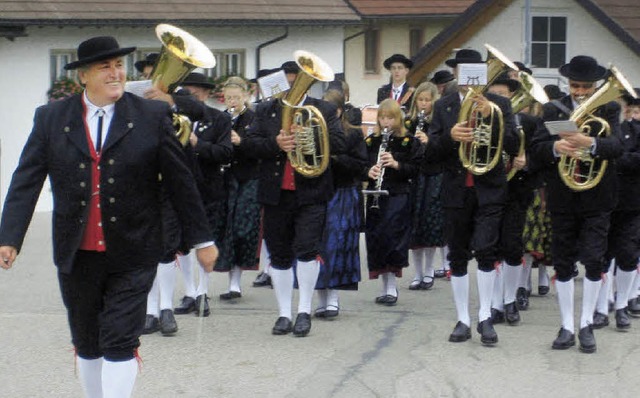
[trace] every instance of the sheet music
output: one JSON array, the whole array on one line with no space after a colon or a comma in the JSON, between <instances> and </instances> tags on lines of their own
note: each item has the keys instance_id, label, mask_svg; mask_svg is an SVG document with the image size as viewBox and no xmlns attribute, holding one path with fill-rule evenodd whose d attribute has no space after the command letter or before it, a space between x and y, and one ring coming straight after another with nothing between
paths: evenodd
<instances>
[{"instance_id":1,"label":"sheet music","mask_svg":"<svg viewBox=\"0 0 640 398\"><path fill-rule=\"evenodd\" d=\"M267 98L272 97L282 92L289 90L289 84L286 78L286 76L283 70L278 70L280 71L258 78L258 84L263 98Z\"/></svg>"},{"instance_id":2,"label":"sheet music","mask_svg":"<svg viewBox=\"0 0 640 398\"><path fill-rule=\"evenodd\" d=\"M544 122L545 126L551 135L557 135L562 132L577 132L578 128L575 122L570 120L559 120L557 121L550 121Z\"/></svg>"},{"instance_id":3,"label":"sheet music","mask_svg":"<svg viewBox=\"0 0 640 398\"><path fill-rule=\"evenodd\" d=\"M144 92L153 86L151 80L142 80L140 81L127 81L125 84L125 91L136 95L144 98Z\"/></svg>"},{"instance_id":4,"label":"sheet music","mask_svg":"<svg viewBox=\"0 0 640 398\"><path fill-rule=\"evenodd\" d=\"M487 85L487 64L483 63L473 63L471 64L458 64L458 84L464 86L472 86Z\"/></svg>"}]
</instances>

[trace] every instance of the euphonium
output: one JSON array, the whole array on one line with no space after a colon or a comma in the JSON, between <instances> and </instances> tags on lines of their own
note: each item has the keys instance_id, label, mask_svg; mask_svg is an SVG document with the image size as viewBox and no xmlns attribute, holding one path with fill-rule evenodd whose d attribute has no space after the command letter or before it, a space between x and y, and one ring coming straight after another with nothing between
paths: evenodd
<instances>
[{"instance_id":1,"label":"euphonium","mask_svg":"<svg viewBox=\"0 0 640 398\"><path fill-rule=\"evenodd\" d=\"M592 137L608 137L611 133L611 127L605 119L593 115L594 111L601 106L615 100L622 95L626 93L637 99L635 91L631 85L615 66L611 66L609 70L609 76L603 85L598 88L596 92L578 106L571 114L569 120L576 122L579 133ZM592 157L589 148L582 148L576 157L561 155L558 165L559 174L563 182L571 189L575 191L584 191L595 187L603 177L609 161Z\"/></svg>"},{"instance_id":2,"label":"euphonium","mask_svg":"<svg viewBox=\"0 0 640 398\"><path fill-rule=\"evenodd\" d=\"M213 68L216 63L215 58L209 49L195 37L183 30L168 24L159 24L156 28L156 34L163 46L150 77L154 86L166 93L171 93L188 74L196 68ZM173 118L173 123L176 130L176 136L185 147L192 131L191 121L185 115L174 113Z\"/></svg>"},{"instance_id":3,"label":"euphonium","mask_svg":"<svg viewBox=\"0 0 640 398\"><path fill-rule=\"evenodd\" d=\"M493 169L498 163L501 157L504 134L504 120L501 109L494 103L490 101L491 113L489 117L490 123L485 123L482 114L477 110L476 97L479 93L484 93L487 87L500 75L510 69L518 70L517 66L492 46L484 44L488 51L487 66L487 86L481 86L469 87L461 106L457 123L468 122L468 126L473 128L473 142L461 142L459 148L459 157L463 166L475 175L482 175ZM498 122L498 131L497 135L493 133L493 127L494 115Z\"/></svg>"},{"instance_id":4,"label":"euphonium","mask_svg":"<svg viewBox=\"0 0 640 398\"><path fill-rule=\"evenodd\" d=\"M327 82L334 80L334 74L331 68L321 59L312 53L305 51L299 50L294 52L294 59L300 69L296 79L282 101L282 130L289 135L292 124L300 126L299 131L295 132L295 149L288 153L288 158L293 168L304 177L310 178L319 176L327 169L330 159L329 132L323 115L316 107L308 105L302 106L297 106L311 86L317 81Z\"/></svg>"}]
</instances>

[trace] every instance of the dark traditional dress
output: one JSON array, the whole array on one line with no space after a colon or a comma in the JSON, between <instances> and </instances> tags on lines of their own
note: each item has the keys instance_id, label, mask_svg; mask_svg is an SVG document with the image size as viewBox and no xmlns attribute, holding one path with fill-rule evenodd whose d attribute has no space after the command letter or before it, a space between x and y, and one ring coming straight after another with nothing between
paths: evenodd
<instances>
[{"instance_id":1,"label":"dark traditional dress","mask_svg":"<svg viewBox=\"0 0 640 398\"><path fill-rule=\"evenodd\" d=\"M408 254L411 231L411 206L409 201L411 180L417 175L420 166L423 150L419 140L411 136L400 137L390 136L387 151L391 152L394 158L400 165L399 170L386 167L381 189L389 191L389 195L379 196L378 201L379 209L373 208L373 197L367 198L366 229L367 254L370 279L376 279L380 274L392 272L398 277L402 277L402 268L408 267ZM370 168L376 164L382 136L370 136L366 140ZM367 189L375 189L375 181L369 180Z\"/></svg>"},{"instance_id":2,"label":"dark traditional dress","mask_svg":"<svg viewBox=\"0 0 640 398\"><path fill-rule=\"evenodd\" d=\"M356 290L361 279L359 247L359 236L362 222L361 213L361 203L360 180L368 165L368 159L365 143L360 129L352 129L347 132L346 142L347 146L347 153L332 157L332 168L336 190L335 194L327 206L327 212L325 230L323 238L323 249L321 253L323 262L315 289L331 289Z\"/></svg>"},{"instance_id":3,"label":"dark traditional dress","mask_svg":"<svg viewBox=\"0 0 640 398\"><path fill-rule=\"evenodd\" d=\"M244 270L257 270L259 265L261 234L261 205L257 202L258 179L258 160L250 157L243 151L243 146L247 128L252 122L255 115L253 111L246 109L233 122L232 128L242 139L241 143L234 147L234 153L230 167L225 174L225 182L229 195L227 204L226 223L219 259L216 265L215 271L228 271L237 266Z\"/></svg>"}]
</instances>

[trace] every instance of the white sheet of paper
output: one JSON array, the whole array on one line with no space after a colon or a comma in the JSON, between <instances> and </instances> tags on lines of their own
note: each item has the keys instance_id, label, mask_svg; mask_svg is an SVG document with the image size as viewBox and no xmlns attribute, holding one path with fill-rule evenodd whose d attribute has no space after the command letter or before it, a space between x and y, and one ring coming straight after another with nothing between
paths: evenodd
<instances>
[{"instance_id":1,"label":"white sheet of paper","mask_svg":"<svg viewBox=\"0 0 640 398\"><path fill-rule=\"evenodd\" d=\"M458 64L458 81L459 85L470 86L487 85L487 65L484 63L473 63L471 64Z\"/></svg>"},{"instance_id":2,"label":"white sheet of paper","mask_svg":"<svg viewBox=\"0 0 640 398\"><path fill-rule=\"evenodd\" d=\"M144 98L144 92L152 87L152 80L142 80L140 81L129 81L125 83L125 91L136 95Z\"/></svg>"},{"instance_id":3,"label":"white sheet of paper","mask_svg":"<svg viewBox=\"0 0 640 398\"><path fill-rule=\"evenodd\" d=\"M258 84L263 98L268 98L288 90L290 87L285 74L283 70L258 78Z\"/></svg>"},{"instance_id":4,"label":"white sheet of paper","mask_svg":"<svg viewBox=\"0 0 640 398\"><path fill-rule=\"evenodd\" d=\"M566 120L560 120L558 121L552 121L544 122L545 126L551 135L557 135L561 132L578 132L578 127L574 121Z\"/></svg>"}]
</instances>

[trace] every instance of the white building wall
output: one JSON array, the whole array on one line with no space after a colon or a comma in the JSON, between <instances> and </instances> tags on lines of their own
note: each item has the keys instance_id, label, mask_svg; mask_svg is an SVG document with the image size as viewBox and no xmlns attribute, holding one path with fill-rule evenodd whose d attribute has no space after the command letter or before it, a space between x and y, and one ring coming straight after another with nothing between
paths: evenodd
<instances>
[{"instance_id":1,"label":"white building wall","mask_svg":"<svg viewBox=\"0 0 640 398\"><path fill-rule=\"evenodd\" d=\"M28 29L28 36L11 41L0 38L0 85L3 89L0 93L0 109L3 125L0 135L0 203L3 204L11 177L17 165L21 151L31 130L34 112L37 107L47 102L46 93L50 86L50 49L75 49L81 41L93 36L106 35L115 36L121 47L134 46L141 48L161 48L153 29L131 28L108 28L46 27ZM292 58L293 50L304 49L314 52L329 64L336 73L342 72L343 54L343 27L310 27L291 27L286 39L263 48L261 52L261 68L273 68ZM284 27L228 27L224 28L184 28L211 48L217 50L230 49L245 49L245 77L250 78L255 76L257 45L284 34ZM49 187L45 183L36 211L52 211L52 200Z\"/></svg>"}]
</instances>

